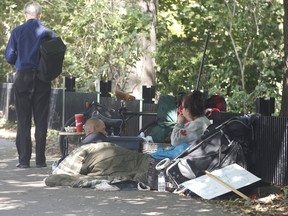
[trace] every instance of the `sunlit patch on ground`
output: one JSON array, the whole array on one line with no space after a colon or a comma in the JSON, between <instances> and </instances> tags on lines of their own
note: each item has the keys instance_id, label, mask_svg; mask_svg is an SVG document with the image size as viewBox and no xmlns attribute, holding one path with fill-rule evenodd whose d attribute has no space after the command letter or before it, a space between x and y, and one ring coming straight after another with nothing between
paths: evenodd
<instances>
[{"instance_id":1,"label":"sunlit patch on ground","mask_svg":"<svg viewBox=\"0 0 288 216\"><path fill-rule=\"evenodd\" d=\"M162 212L149 212L147 213L142 213L142 215L153 216L164 215L164 213Z\"/></svg>"},{"instance_id":2,"label":"sunlit patch on ground","mask_svg":"<svg viewBox=\"0 0 288 216\"><path fill-rule=\"evenodd\" d=\"M16 188L25 187L23 188L28 187L44 187L45 185L46 184L42 181L44 180L38 181L34 181L30 182L28 181L24 183L23 181L21 182L16 180L12 180L8 179L9 180L2 180L2 182L6 182L4 183L12 185Z\"/></svg>"},{"instance_id":3,"label":"sunlit patch on ground","mask_svg":"<svg viewBox=\"0 0 288 216\"><path fill-rule=\"evenodd\" d=\"M9 210L18 208L23 207L26 205L20 200L13 200L9 198L4 197L0 197L0 215L2 210Z\"/></svg>"},{"instance_id":4,"label":"sunlit patch on ground","mask_svg":"<svg viewBox=\"0 0 288 216\"><path fill-rule=\"evenodd\" d=\"M9 164L0 162L0 168L3 169L7 168L9 166L7 165Z\"/></svg>"}]
</instances>

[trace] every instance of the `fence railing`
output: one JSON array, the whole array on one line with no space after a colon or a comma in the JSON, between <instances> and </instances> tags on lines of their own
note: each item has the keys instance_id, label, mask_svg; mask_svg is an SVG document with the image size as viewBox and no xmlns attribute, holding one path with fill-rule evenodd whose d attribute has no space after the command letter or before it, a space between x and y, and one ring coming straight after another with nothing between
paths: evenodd
<instances>
[{"instance_id":1,"label":"fence railing","mask_svg":"<svg viewBox=\"0 0 288 216\"><path fill-rule=\"evenodd\" d=\"M64 122L65 122L76 113L80 113L85 111L86 101L97 101L98 93L87 93L81 92L65 91L62 89L52 89L50 99L50 107L48 121L48 128L53 129L60 130ZM8 120L12 122L16 121L17 118L15 109L13 83L0 83L0 95L1 97L0 110L2 110L4 117ZM132 136L137 135L137 133L141 127L155 120L155 117L151 116L144 116L140 117L134 117L130 119L127 125L127 136ZM136 112L142 111L145 112L157 112L157 104L145 103L139 100L134 100L136 101L126 102L126 106L129 111ZM110 109L118 110L121 105L120 101L114 98L110 97L100 97L100 103Z\"/></svg>"}]
</instances>

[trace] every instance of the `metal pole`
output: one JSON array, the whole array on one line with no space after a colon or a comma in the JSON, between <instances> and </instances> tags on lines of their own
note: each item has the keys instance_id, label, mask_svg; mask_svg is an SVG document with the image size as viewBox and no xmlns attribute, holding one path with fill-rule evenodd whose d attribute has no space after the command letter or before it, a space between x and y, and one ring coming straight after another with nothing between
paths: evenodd
<instances>
[{"instance_id":1,"label":"metal pole","mask_svg":"<svg viewBox=\"0 0 288 216\"><path fill-rule=\"evenodd\" d=\"M66 102L65 97L65 77L63 77L63 88L62 103L62 125L63 129L65 125L65 100Z\"/></svg>"},{"instance_id":2,"label":"metal pole","mask_svg":"<svg viewBox=\"0 0 288 216\"><path fill-rule=\"evenodd\" d=\"M206 52L210 36L211 35L207 34L205 43L204 50L201 63L200 66L197 80L196 89L197 90L199 90L199 85L202 73L203 67L204 65Z\"/></svg>"}]
</instances>

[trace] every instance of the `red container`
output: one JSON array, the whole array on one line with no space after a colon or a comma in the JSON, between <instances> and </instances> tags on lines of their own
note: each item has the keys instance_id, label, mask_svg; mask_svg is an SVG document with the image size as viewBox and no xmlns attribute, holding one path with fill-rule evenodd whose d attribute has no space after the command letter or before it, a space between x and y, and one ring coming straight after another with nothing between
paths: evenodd
<instances>
[{"instance_id":1,"label":"red container","mask_svg":"<svg viewBox=\"0 0 288 216\"><path fill-rule=\"evenodd\" d=\"M76 132L83 132L83 114L75 114L75 120L76 128Z\"/></svg>"}]
</instances>

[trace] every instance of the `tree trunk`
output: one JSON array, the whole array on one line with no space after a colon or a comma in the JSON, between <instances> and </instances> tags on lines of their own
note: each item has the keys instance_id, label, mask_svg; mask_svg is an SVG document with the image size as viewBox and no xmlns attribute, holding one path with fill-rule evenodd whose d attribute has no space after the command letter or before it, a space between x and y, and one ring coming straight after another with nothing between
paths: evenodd
<instances>
[{"instance_id":1,"label":"tree trunk","mask_svg":"<svg viewBox=\"0 0 288 216\"><path fill-rule=\"evenodd\" d=\"M138 39L141 41L142 47L144 54L140 60L137 64L137 67L135 73L129 77L128 87L126 92L130 92L138 99L142 99L142 86L155 86L156 79L155 68L155 61L152 55L156 49L156 24L157 20L158 0L141 0L137 2L143 9L144 12L150 15L153 19L151 23L150 33L147 38L147 35L142 36Z\"/></svg>"},{"instance_id":2,"label":"tree trunk","mask_svg":"<svg viewBox=\"0 0 288 216\"><path fill-rule=\"evenodd\" d=\"M283 85L282 96L281 109L280 116L283 116L288 117L288 1L286 0L282 1L284 2L284 53L285 59L284 57L285 65L284 70Z\"/></svg>"}]
</instances>

